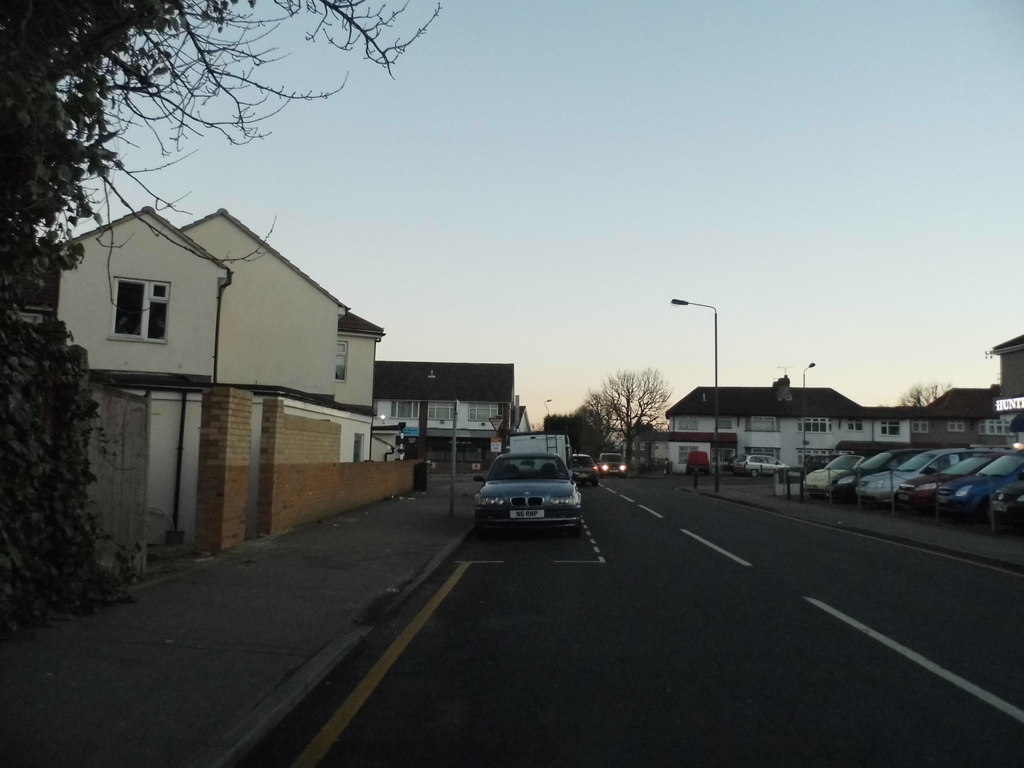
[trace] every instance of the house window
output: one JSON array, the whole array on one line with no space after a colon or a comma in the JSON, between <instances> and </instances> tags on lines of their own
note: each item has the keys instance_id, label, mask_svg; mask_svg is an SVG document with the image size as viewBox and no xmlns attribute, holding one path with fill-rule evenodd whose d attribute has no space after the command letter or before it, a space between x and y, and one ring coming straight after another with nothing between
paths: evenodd
<instances>
[{"instance_id":1,"label":"house window","mask_svg":"<svg viewBox=\"0 0 1024 768\"><path fill-rule=\"evenodd\" d=\"M116 297L113 322L113 333L117 336L156 341L165 341L169 296L169 283L161 282L115 279Z\"/></svg>"},{"instance_id":2,"label":"house window","mask_svg":"<svg viewBox=\"0 0 1024 768\"><path fill-rule=\"evenodd\" d=\"M849 419L847 422L847 430L850 431L863 432L864 428L863 419Z\"/></svg>"},{"instance_id":3,"label":"house window","mask_svg":"<svg viewBox=\"0 0 1024 768\"><path fill-rule=\"evenodd\" d=\"M719 417L717 421L717 425L719 429L731 429L733 424L731 417Z\"/></svg>"},{"instance_id":4,"label":"house window","mask_svg":"<svg viewBox=\"0 0 1024 768\"><path fill-rule=\"evenodd\" d=\"M675 429L678 431L696 431L698 427L698 422L696 417L692 416L684 416L682 417L675 417L674 421L675 423Z\"/></svg>"},{"instance_id":5,"label":"house window","mask_svg":"<svg viewBox=\"0 0 1024 768\"><path fill-rule=\"evenodd\" d=\"M499 403L469 403L469 421L475 421L486 422L492 417L499 415Z\"/></svg>"},{"instance_id":6,"label":"house window","mask_svg":"<svg viewBox=\"0 0 1024 768\"><path fill-rule=\"evenodd\" d=\"M390 416L394 418L413 419L418 419L419 415L419 401L391 401Z\"/></svg>"},{"instance_id":7,"label":"house window","mask_svg":"<svg viewBox=\"0 0 1024 768\"><path fill-rule=\"evenodd\" d=\"M979 428L979 433L986 435L1004 435L1011 434L1009 427L1010 423L1008 419L988 419L980 421Z\"/></svg>"},{"instance_id":8,"label":"house window","mask_svg":"<svg viewBox=\"0 0 1024 768\"><path fill-rule=\"evenodd\" d=\"M926 419L911 420L911 432L915 434L927 434L929 431L929 421Z\"/></svg>"},{"instance_id":9,"label":"house window","mask_svg":"<svg viewBox=\"0 0 1024 768\"><path fill-rule=\"evenodd\" d=\"M428 411L427 416L428 420L449 420L453 418L453 402L430 402L428 405Z\"/></svg>"},{"instance_id":10,"label":"house window","mask_svg":"<svg viewBox=\"0 0 1024 768\"><path fill-rule=\"evenodd\" d=\"M364 435L360 433L355 433L353 437L353 461L358 462L363 460L363 451Z\"/></svg>"},{"instance_id":11,"label":"house window","mask_svg":"<svg viewBox=\"0 0 1024 768\"><path fill-rule=\"evenodd\" d=\"M803 431L817 433L826 433L831 432L831 422L830 418L824 417L808 417L803 420Z\"/></svg>"},{"instance_id":12,"label":"house window","mask_svg":"<svg viewBox=\"0 0 1024 768\"><path fill-rule=\"evenodd\" d=\"M335 373L335 380L340 381L345 381L347 372L347 359L348 345L346 341L338 341L337 343Z\"/></svg>"},{"instance_id":13,"label":"house window","mask_svg":"<svg viewBox=\"0 0 1024 768\"><path fill-rule=\"evenodd\" d=\"M751 416L749 430L752 431L760 431L773 432L778 431L776 417L766 416Z\"/></svg>"},{"instance_id":14,"label":"house window","mask_svg":"<svg viewBox=\"0 0 1024 768\"><path fill-rule=\"evenodd\" d=\"M965 422L962 420L949 420L947 424L947 428L949 432L965 432Z\"/></svg>"},{"instance_id":15,"label":"house window","mask_svg":"<svg viewBox=\"0 0 1024 768\"><path fill-rule=\"evenodd\" d=\"M880 422L880 434L887 436L900 436L900 422L897 420L886 420Z\"/></svg>"}]
</instances>

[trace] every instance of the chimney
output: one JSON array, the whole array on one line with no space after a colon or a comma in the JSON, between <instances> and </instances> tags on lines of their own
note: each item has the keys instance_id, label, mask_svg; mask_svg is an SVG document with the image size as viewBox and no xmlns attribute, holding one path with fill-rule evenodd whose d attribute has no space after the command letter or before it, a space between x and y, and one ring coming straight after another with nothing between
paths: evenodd
<instances>
[{"instance_id":1,"label":"chimney","mask_svg":"<svg viewBox=\"0 0 1024 768\"><path fill-rule=\"evenodd\" d=\"M775 391L776 399L779 401L792 401L792 396L790 390L790 380L787 374L773 382L773 388Z\"/></svg>"}]
</instances>

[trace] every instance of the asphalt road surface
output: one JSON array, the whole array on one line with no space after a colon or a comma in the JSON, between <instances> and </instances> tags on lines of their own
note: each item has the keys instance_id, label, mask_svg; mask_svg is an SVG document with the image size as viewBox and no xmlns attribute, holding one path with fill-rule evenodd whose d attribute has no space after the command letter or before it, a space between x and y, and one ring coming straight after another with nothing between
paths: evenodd
<instances>
[{"instance_id":1,"label":"asphalt road surface","mask_svg":"<svg viewBox=\"0 0 1024 768\"><path fill-rule=\"evenodd\" d=\"M248 758L249 766L957 766L1019 766L1024 764L1024 578L1014 574L682 492L669 483L626 478L584 490L585 535L577 540L550 533L471 538L403 610L373 633L360 654L340 668Z\"/></svg>"}]
</instances>

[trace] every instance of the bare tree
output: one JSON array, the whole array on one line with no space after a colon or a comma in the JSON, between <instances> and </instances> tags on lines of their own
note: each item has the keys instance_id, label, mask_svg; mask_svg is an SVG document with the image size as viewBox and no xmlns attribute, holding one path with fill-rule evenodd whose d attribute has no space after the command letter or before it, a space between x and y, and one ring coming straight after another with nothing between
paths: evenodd
<instances>
[{"instance_id":1,"label":"bare tree","mask_svg":"<svg viewBox=\"0 0 1024 768\"><path fill-rule=\"evenodd\" d=\"M620 438L625 444L624 450L627 463L631 461L633 439L640 430L648 426L660 426L665 424L665 413L672 390L665 381L660 371L649 367L642 371L619 371L607 377L598 391L588 391L584 406L592 410L607 429L609 434Z\"/></svg>"},{"instance_id":2,"label":"bare tree","mask_svg":"<svg viewBox=\"0 0 1024 768\"><path fill-rule=\"evenodd\" d=\"M901 395L897 403L900 406L926 406L943 394L954 388L952 383L944 383L932 382L927 384L919 383L914 385Z\"/></svg>"}]
</instances>

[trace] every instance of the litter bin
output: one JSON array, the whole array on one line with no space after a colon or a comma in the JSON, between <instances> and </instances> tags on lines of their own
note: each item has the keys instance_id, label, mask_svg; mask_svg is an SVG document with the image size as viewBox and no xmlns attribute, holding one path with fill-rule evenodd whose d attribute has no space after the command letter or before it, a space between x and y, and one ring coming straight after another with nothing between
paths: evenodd
<instances>
[{"instance_id":1,"label":"litter bin","mask_svg":"<svg viewBox=\"0 0 1024 768\"><path fill-rule=\"evenodd\" d=\"M427 491L429 471L427 462L423 461L416 464L414 471L414 491Z\"/></svg>"}]
</instances>

